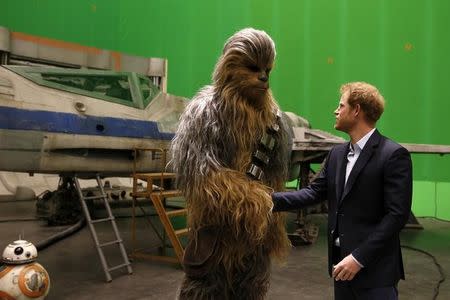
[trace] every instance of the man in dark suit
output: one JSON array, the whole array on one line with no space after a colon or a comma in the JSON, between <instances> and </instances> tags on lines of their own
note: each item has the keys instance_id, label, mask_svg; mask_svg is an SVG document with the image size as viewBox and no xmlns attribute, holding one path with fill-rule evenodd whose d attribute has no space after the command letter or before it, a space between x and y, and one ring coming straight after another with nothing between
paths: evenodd
<instances>
[{"instance_id":1,"label":"man in dark suit","mask_svg":"<svg viewBox=\"0 0 450 300\"><path fill-rule=\"evenodd\" d=\"M347 83L341 87L341 97L338 108L334 112L336 119L335 128L348 134L351 142L334 147L330 152L323 168L317 178L307 187L298 191L273 193L274 211L282 211L302 208L309 205L316 204L323 200L328 200L328 239L329 273L334 279L334 289L335 299L341 300L358 299L398 299L397 284L400 279L405 279L399 237L399 233L406 223L411 209L412 189L412 166L409 152L398 144L380 134L375 126L384 109L384 99L375 86L362 82Z\"/></svg>"}]
</instances>

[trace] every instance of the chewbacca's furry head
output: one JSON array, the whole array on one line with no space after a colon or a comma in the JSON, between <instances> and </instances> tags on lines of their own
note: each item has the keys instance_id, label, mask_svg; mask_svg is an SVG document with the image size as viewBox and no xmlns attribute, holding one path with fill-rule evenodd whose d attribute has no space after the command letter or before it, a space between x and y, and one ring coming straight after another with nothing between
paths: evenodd
<instances>
[{"instance_id":1,"label":"chewbacca's furry head","mask_svg":"<svg viewBox=\"0 0 450 300\"><path fill-rule=\"evenodd\" d=\"M216 65L213 75L213 81L217 92L221 94L226 94L236 96L236 94L254 103L260 102L270 93L269 86L269 75L272 68L276 53L274 42L266 32L250 28L246 28L237 32L227 40L224 46L223 52Z\"/></svg>"}]
</instances>

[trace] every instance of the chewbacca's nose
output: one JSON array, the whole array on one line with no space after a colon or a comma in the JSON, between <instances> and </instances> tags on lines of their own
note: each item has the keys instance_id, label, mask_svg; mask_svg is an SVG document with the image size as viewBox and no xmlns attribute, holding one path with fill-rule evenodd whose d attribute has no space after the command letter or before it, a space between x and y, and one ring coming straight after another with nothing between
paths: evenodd
<instances>
[{"instance_id":1,"label":"chewbacca's nose","mask_svg":"<svg viewBox=\"0 0 450 300\"><path fill-rule=\"evenodd\" d=\"M266 82L268 81L268 77L266 73L263 73L259 75L258 79L261 81Z\"/></svg>"}]
</instances>

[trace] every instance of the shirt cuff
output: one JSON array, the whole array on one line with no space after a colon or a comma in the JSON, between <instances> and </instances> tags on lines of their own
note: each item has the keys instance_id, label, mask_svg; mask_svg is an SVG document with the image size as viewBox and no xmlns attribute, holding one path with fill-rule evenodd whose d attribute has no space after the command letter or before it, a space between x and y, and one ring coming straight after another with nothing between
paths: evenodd
<instances>
[{"instance_id":1,"label":"shirt cuff","mask_svg":"<svg viewBox=\"0 0 450 300\"><path fill-rule=\"evenodd\" d=\"M350 253L351 258L362 268L364 268L364 266L351 254Z\"/></svg>"}]
</instances>

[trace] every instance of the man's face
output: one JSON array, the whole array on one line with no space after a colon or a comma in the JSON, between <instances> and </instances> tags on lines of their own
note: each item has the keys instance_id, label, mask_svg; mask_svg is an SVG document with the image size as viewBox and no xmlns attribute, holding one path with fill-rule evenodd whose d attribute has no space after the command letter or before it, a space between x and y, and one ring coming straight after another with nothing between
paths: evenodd
<instances>
[{"instance_id":1,"label":"man's face","mask_svg":"<svg viewBox=\"0 0 450 300\"><path fill-rule=\"evenodd\" d=\"M337 108L334 112L336 119L334 127L336 129L348 133L355 126L356 122L356 117L355 113L357 108L352 108L348 103L349 92L345 92L341 97Z\"/></svg>"}]
</instances>

